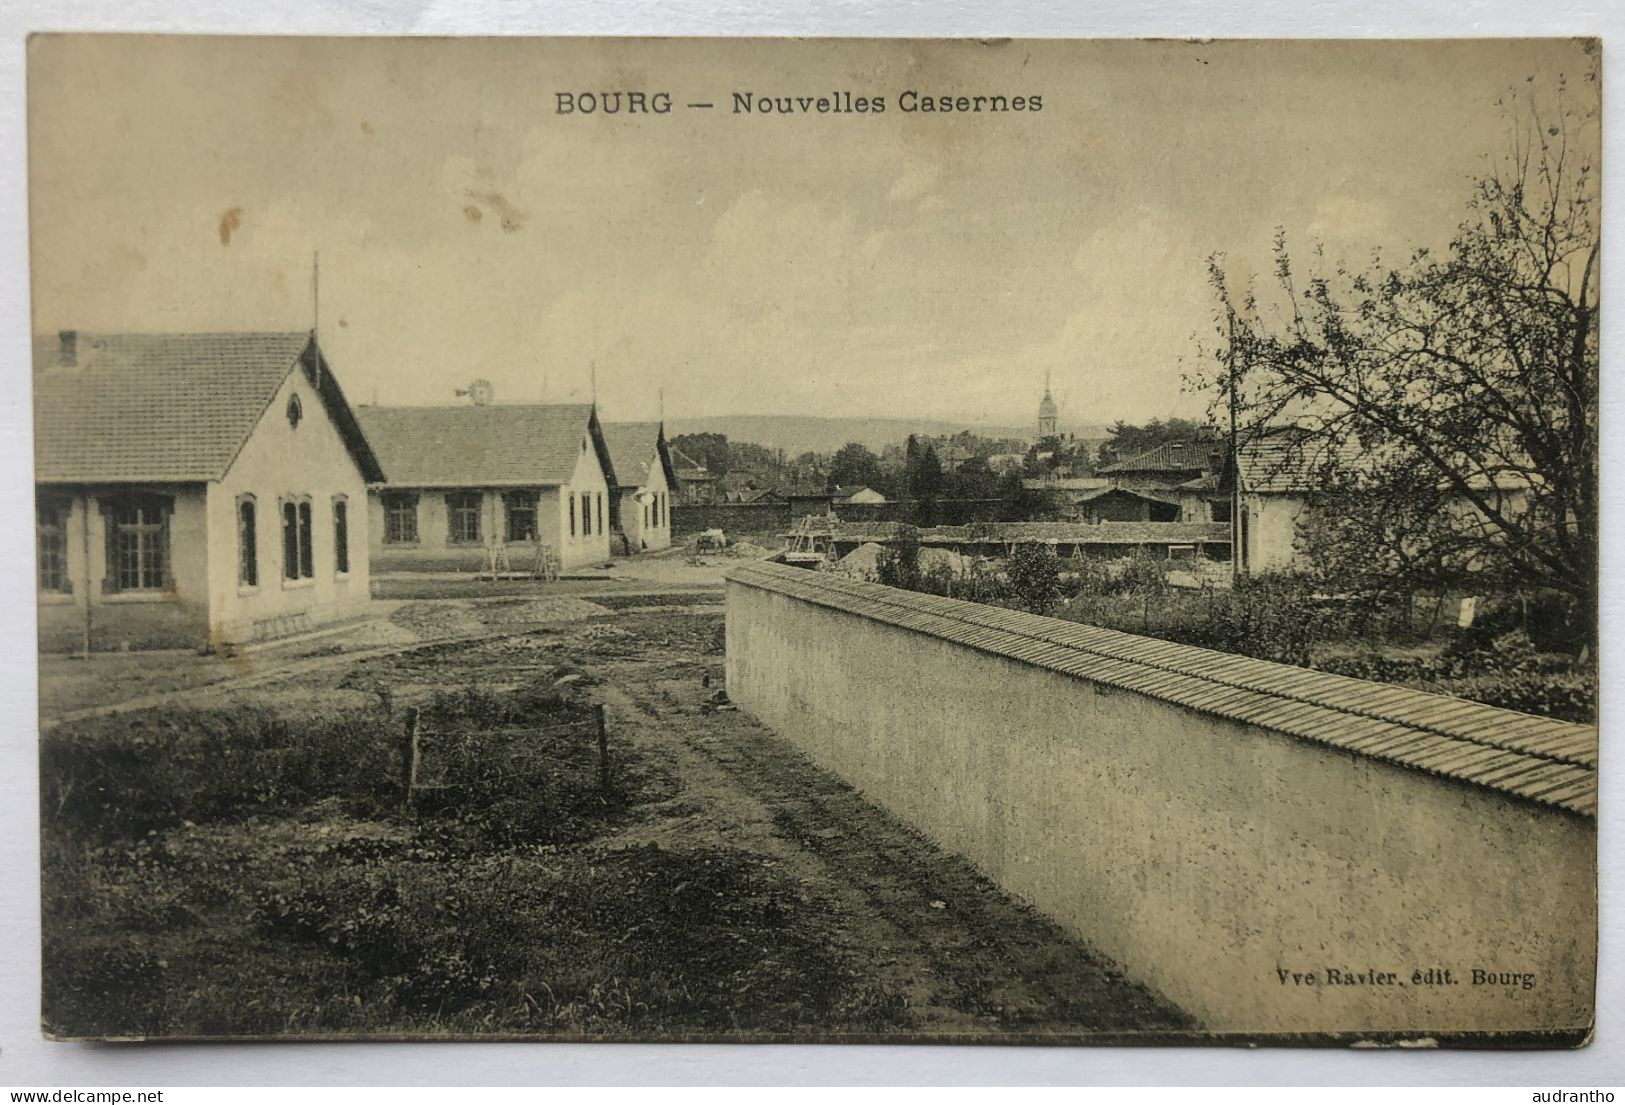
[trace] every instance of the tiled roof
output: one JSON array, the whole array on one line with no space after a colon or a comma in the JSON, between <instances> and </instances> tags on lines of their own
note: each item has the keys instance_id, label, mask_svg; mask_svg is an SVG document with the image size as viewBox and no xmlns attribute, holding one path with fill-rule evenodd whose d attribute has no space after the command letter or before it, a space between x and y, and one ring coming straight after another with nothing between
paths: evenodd
<instances>
[{"instance_id":1,"label":"tiled roof","mask_svg":"<svg viewBox=\"0 0 1625 1105\"><path fill-rule=\"evenodd\" d=\"M1007 543L1152 545L1214 543L1229 543L1232 529L1228 523L1109 521L1096 523L1046 522L973 523L968 525L919 528L916 532L919 542L926 544L1003 544ZM842 541L887 541L896 537L904 524L893 522L842 522L830 535Z\"/></svg>"},{"instance_id":2,"label":"tiled roof","mask_svg":"<svg viewBox=\"0 0 1625 1105\"><path fill-rule=\"evenodd\" d=\"M1311 490L1327 467L1346 467L1360 464L1361 455L1359 447L1351 443L1333 443L1307 429L1288 427L1270 430L1240 444L1237 449L1236 470L1243 491L1263 493L1291 493Z\"/></svg>"},{"instance_id":3,"label":"tiled roof","mask_svg":"<svg viewBox=\"0 0 1625 1105\"><path fill-rule=\"evenodd\" d=\"M598 452L612 484L614 479L591 404L501 405L497 404L438 407L361 407L357 414L393 485L408 487L456 487L564 485L572 480L584 441Z\"/></svg>"},{"instance_id":4,"label":"tiled roof","mask_svg":"<svg viewBox=\"0 0 1625 1105\"><path fill-rule=\"evenodd\" d=\"M614 470L617 487L641 487L650 483L650 464L658 459L665 465L667 486L675 486L675 477L669 452L665 450L662 426L661 422L643 422L639 423L604 423L602 430Z\"/></svg>"},{"instance_id":5,"label":"tiled roof","mask_svg":"<svg viewBox=\"0 0 1625 1105\"><path fill-rule=\"evenodd\" d=\"M1276 731L1293 737L1592 817L1596 811L1598 738L1594 727L1527 715L1447 696L1319 672L985 605L909 592L798 568L755 562L728 571L729 582L776 592L1078 678L1143 693L1197 711Z\"/></svg>"},{"instance_id":6,"label":"tiled roof","mask_svg":"<svg viewBox=\"0 0 1625 1105\"><path fill-rule=\"evenodd\" d=\"M1081 493L1072 497L1073 502L1081 504L1092 502L1111 495L1118 494L1168 505L1178 505L1177 497L1169 494L1151 490L1122 487L1104 487Z\"/></svg>"},{"instance_id":7,"label":"tiled roof","mask_svg":"<svg viewBox=\"0 0 1625 1105\"><path fill-rule=\"evenodd\" d=\"M165 334L76 334L71 365L67 363L65 343L55 335L34 338L35 479L47 482L191 482L222 478L289 374L314 343L307 332ZM330 371L315 375L312 357L304 365L363 473L370 479L382 476Z\"/></svg>"},{"instance_id":8,"label":"tiled roof","mask_svg":"<svg viewBox=\"0 0 1625 1105\"><path fill-rule=\"evenodd\" d=\"M1141 453L1118 461L1101 469L1105 473L1202 471L1216 466L1212 455L1222 452L1223 444L1216 439L1200 439L1191 441L1163 444Z\"/></svg>"},{"instance_id":9,"label":"tiled roof","mask_svg":"<svg viewBox=\"0 0 1625 1105\"><path fill-rule=\"evenodd\" d=\"M1103 477L1039 477L1022 479L1025 489L1034 490L1084 491L1096 490L1110 486L1112 481Z\"/></svg>"}]
</instances>

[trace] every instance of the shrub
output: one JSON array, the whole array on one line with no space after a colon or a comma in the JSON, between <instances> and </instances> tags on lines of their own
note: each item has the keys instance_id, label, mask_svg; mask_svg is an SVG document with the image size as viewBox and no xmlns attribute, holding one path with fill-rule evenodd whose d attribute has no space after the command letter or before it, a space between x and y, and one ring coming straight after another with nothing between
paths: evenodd
<instances>
[{"instance_id":1,"label":"shrub","mask_svg":"<svg viewBox=\"0 0 1625 1105\"><path fill-rule=\"evenodd\" d=\"M1014 600L1024 609L1035 614L1048 614L1059 602L1062 596L1060 584L1060 568L1058 559L1050 546L1038 544L1022 544L1017 547L1007 563L1006 574Z\"/></svg>"}]
</instances>

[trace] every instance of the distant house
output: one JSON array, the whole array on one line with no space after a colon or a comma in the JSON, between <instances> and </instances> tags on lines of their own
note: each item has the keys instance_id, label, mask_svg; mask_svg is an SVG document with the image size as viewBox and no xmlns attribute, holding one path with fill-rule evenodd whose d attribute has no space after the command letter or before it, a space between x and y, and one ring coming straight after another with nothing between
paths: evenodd
<instances>
[{"instance_id":1,"label":"distant house","mask_svg":"<svg viewBox=\"0 0 1625 1105\"><path fill-rule=\"evenodd\" d=\"M1173 487L1173 493L1179 505L1179 520L1187 522L1230 522L1232 514L1231 496L1223 488L1220 473L1202 475Z\"/></svg>"},{"instance_id":2,"label":"distant house","mask_svg":"<svg viewBox=\"0 0 1625 1105\"><path fill-rule=\"evenodd\" d=\"M1094 523L1117 521L1175 522L1180 520L1180 507L1177 499L1171 495L1154 491L1115 487L1107 487L1077 494L1071 500L1079 520Z\"/></svg>"},{"instance_id":3,"label":"distant house","mask_svg":"<svg viewBox=\"0 0 1625 1105\"><path fill-rule=\"evenodd\" d=\"M834 503L855 505L868 504L883 504L889 501L882 493L866 486L853 488L836 487L832 493Z\"/></svg>"},{"instance_id":4,"label":"distant house","mask_svg":"<svg viewBox=\"0 0 1625 1105\"><path fill-rule=\"evenodd\" d=\"M608 447L594 407L587 404L531 405L488 404L450 407L361 407L357 413L391 480L387 486L374 486L369 496L374 570L480 570L505 555L513 571L534 568L541 545L551 546L565 570L609 558L615 477Z\"/></svg>"},{"instance_id":5,"label":"distant house","mask_svg":"<svg viewBox=\"0 0 1625 1105\"><path fill-rule=\"evenodd\" d=\"M670 451L673 464L679 502L685 504L714 504L719 500L720 492L719 484L721 477L708 471L706 466L692 459L680 450L673 448Z\"/></svg>"},{"instance_id":6,"label":"distant house","mask_svg":"<svg viewBox=\"0 0 1625 1105\"><path fill-rule=\"evenodd\" d=\"M1099 474L1108 478L1116 486L1134 488L1171 488L1205 475L1215 475L1223 468L1224 446L1217 438L1196 438L1190 440L1165 443L1130 457L1121 459L1100 469Z\"/></svg>"},{"instance_id":7,"label":"distant house","mask_svg":"<svg viewBox=\"0 0 1625 1105\"><path fill-rule=\"evenodd\" d=\"M1371 455L1351 441L1329 442L1309 427L1286 425L1265 429L1238 445L1235 464L1223 484L1223 491L1235 493L1236 552L1237 570L1245 573L1306 567L1308 560L1302 544L1302 528L1308 517L1310 498L1328 468L1347 473L1371 472ZM1475 478L1471 484L1501 512L1515 516L1529 509L1531 485L1524 477L1508 471L1495 479ZM1446 494L1444 507L1458 531L1479 525L1492 533L1478 508L1463 495Z\"/></svg>"},{"instance_id":8,"label":"distant house","mask_svg":"<svg viewBox=\"0 0 1625 1105\"><path fill-rule=\"evenodd\" d=\"M723 500L726 504L745 505L780 505L786 502L785 498L769 488L749 488L724 493Z\"/></svg>"},{"instance_id":9,"label":"distant house","mask_svg":"<svg viewBox=\"0 0 1625 1105\"><path fill-rule=\"evenodd\" d=\"M625 536L629 553L669 548L672 538L670 510L672 489L676 484L675 469L661 422L609 423L602 426L614 473L616 508L613 525Z\"/></svg>"},{"instance_id":10,"label":"distant house","mask_svg":"<svg viewBox=\"0 0 1625 1105\"><path fill-rule=\"evenodd\" d=\"M833 510L833 497L829 492L803 488L786 492L784 497L789 506L789 513L792 521L808 516L827 517Z\"/></svg>"},{"instance_id":11,"label":"distant house","mask_svg":"<svg viewBox=\"0 0 1625 1105\"><path fill-rule=\"evenodd\" d=\"M366 612L369 603L367 486L385 474L311 333L95 334L66 331L34 342L37 581L40 648L47 650L216 646L282 636Z\"/></svg>"}]
</instances>

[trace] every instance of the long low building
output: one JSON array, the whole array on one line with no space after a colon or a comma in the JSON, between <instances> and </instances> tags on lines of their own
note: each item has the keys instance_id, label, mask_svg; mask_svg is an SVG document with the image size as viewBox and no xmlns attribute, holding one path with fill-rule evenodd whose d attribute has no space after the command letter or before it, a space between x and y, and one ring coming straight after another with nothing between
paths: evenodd
<instances>
[{"instance_id":1,"label":"long low building","mask_svg":"<svg viewBox=\"0 0 1625 1105\"><path fill-rule=\"evenodd\" d=\"M1095 523L1028 522L988 523L918 528L912 531L922 546L951 548L963 554L996 557L1008 556L1019 545L1040 544L1052 547L1058 556L1128 556L1139 550L1172 558L1184 556L1224 560L1230 557L1231 527L1228 523L1110 521ZM866 543L888 544L897 541L908 527L901 523L834 523L815 536L824 538L836 556L844 555Z\"/></svg>"},{"instance_id":2,"label":"long low building","mask_svg":"<svg viewBox=\"0 0 1625 1105\"><path fill-rule=\"evenodd\" d=\"M362 427L389 474L389 484L372 487L369 500L372 563L377 570L452 570L478 572L505 558L509 570L533 569L545 545L552 550L564 570L610 558L610 531L616 508L612 493L616 477L595 408L589 404L525 405L490 404L453 407L358 407Z\"/></svg>"}]
</instances>

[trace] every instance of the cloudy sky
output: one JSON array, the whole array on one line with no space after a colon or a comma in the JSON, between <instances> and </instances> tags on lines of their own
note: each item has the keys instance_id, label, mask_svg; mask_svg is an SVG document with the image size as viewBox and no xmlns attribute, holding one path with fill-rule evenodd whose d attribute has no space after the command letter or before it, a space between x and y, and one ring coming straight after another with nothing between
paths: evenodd
<instances>
[{"instance_id":1,"label":"cloudy sky","mask_svg":"<svg viewBox=\"0 0 1625 1105\"><path fill-rule=\"evenodd\" d=\"M595 365L600 399L609 418L654 417L661 388L668 418L726 414L898 415L989 424L1030 423L1046 371L1052 373L1065 425L1202 412L1206 397L1181 392L1181 375L1213 320L1204 258L1222 250L1234 277L1267 269L1274 228L1352 259L1447 241L1485 157L1505 147L1502 94L1587 68L1581 48L1570 41L1426 43L1022 43L35 38L30 47L31 238L35 330L308 329L312 322L311 257L320 251L320 338L353 401L443 403L474 377L493 380L499 402L585 397ZM742 115L731 111L735 91L761 96L883 96L883 114ZM676 107L667 115L557 115L557 91L669 91ZM899 110L905 90L927 95L1042 96L1039 113L927 114Z\"/></svg>"}]
</instances>

